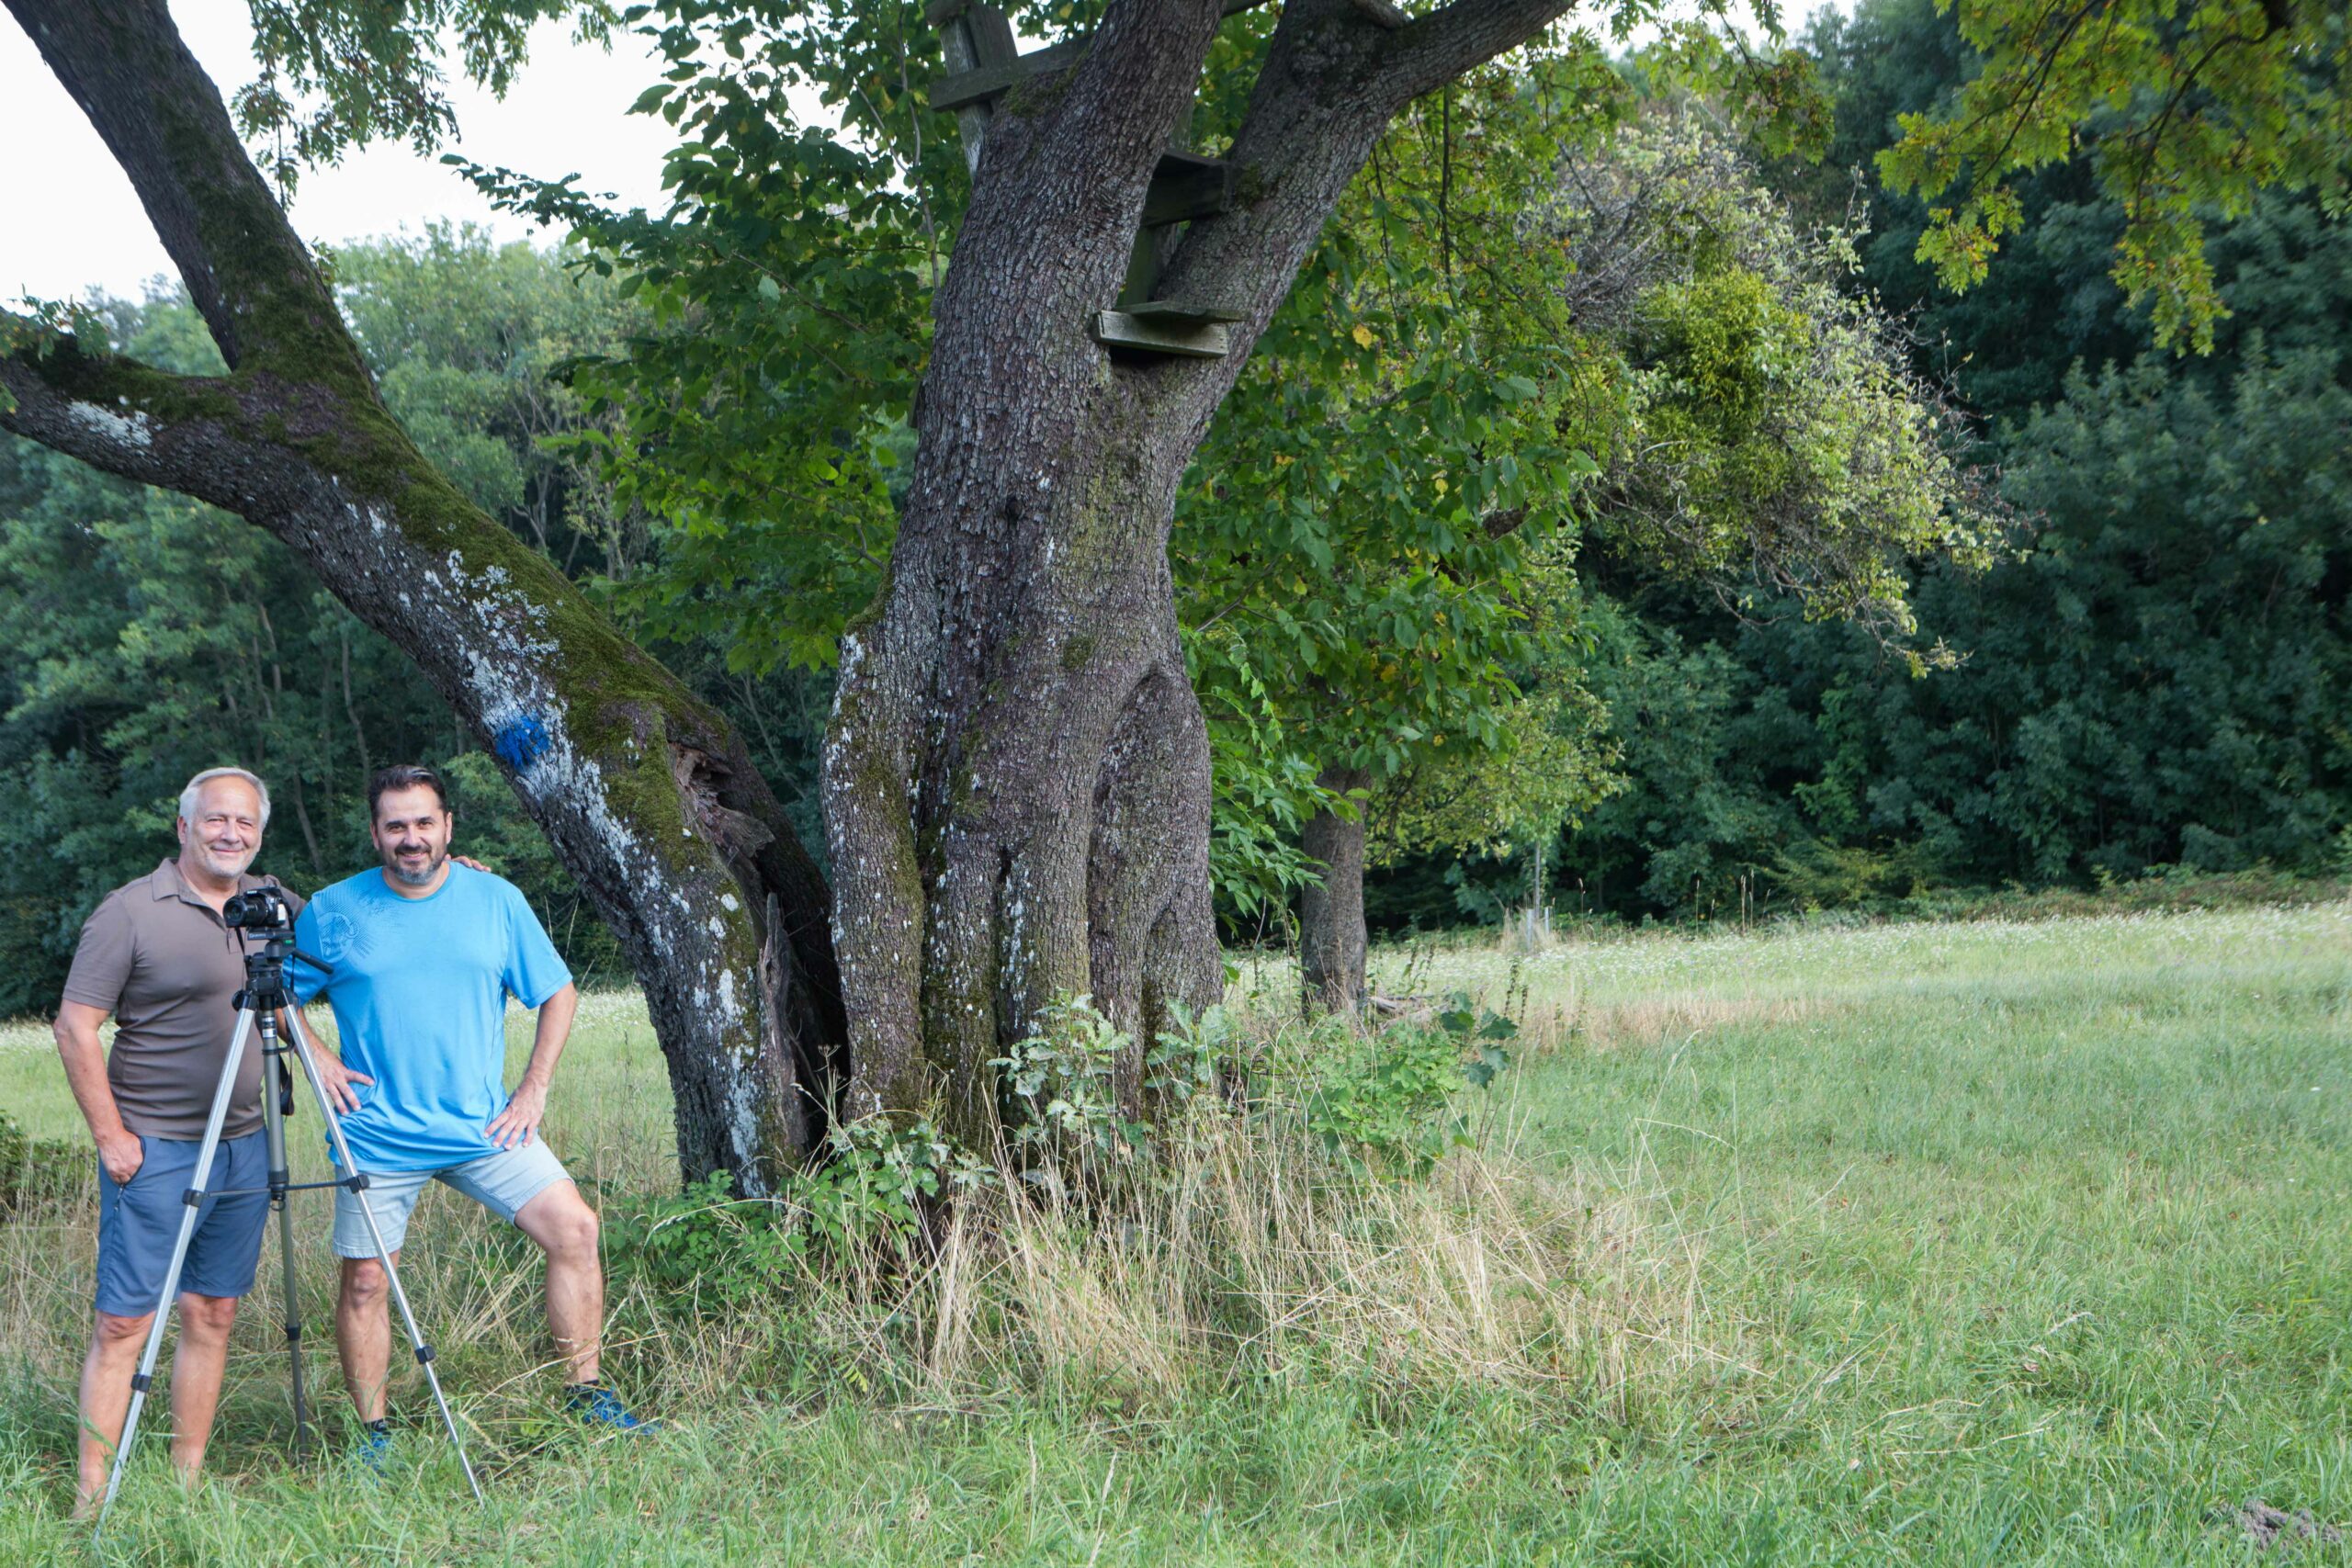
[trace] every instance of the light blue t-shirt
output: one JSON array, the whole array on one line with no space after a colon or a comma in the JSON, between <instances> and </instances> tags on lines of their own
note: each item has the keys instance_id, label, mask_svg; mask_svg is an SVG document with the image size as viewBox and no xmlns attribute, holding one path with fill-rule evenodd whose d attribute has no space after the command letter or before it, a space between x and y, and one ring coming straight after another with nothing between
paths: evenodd
<instances>
[{"instance_id":1,"label":"light blue t-shirt","mask_svg":"<svg viewBox=\"0 0 2352 1568\"><path fill-rule=\"evenodd\" d=\"M295 925L296 946L334 966L326 976L307 962L289 964L290 989L304 1003L323 993L333 1007L344 1064L375 1081L353 1087L361 1103L342 1123L354 1157L361 1170L440 1170L497 1152L485 1129L506 1104L504 1010L507 993L536 1009L572 978L521 892L504 879L452 863L443 886L424 899L402 898L373 868L322 890L304 908Z\"/></svg>"}]
</instances>

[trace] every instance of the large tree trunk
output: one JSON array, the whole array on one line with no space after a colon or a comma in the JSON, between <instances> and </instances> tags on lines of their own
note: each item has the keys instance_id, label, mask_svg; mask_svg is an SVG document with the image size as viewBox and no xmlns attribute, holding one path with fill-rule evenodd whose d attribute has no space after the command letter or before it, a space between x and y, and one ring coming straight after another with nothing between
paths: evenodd
<instances>
[{"instance_id":1,"label":"large tree trunk","mask_svg":"<svg viewBox=\"0 0 2352 1568\"><path fill-rule=\"evenodd\" d=\"M221 379L172 377L6 317L0 426L128 478L187 493L247 518L286 542L363 619L407 650L497 762L620 942L641 981L675 1091L679 1160L689 1177L724 1168L753 1192L821 1133L843 1024L822 879L729 725L613 627L548 561L462 498L390 419L320 275L238 141L218 92L184 46L161 0L6 0L129 175L232 372Z\"/></svg>"},{"instance_id":2,"label":"large tree trunk","mask_svg":"<svg viewBox=\"0 0 2352 1568\"><path fill-rule=\"evenodd\" d=\"M1131 1104L1138 1093L1140 1052L1170 1006L1213 1000L1220 976L1207 886L1209 756L1177 642L1166 549L1176 487L1213 413L1381 130L1405 102L1531 36L1567 7L1558 0L1464 0L1407 25L1361 0L1288 0L1233 151L1241 197L1233 212L1193 222L1165 264L1159 297L1239 310L1228 356L1203 361L1114 354L1090 339L1089 319L1118 296L1153 165L1188 116L1221 0L1114 0L1080 62L1005 101L989 123L970 206L937 300L933 360L913 415L920 442L887 589L846 642L825 767L825 807L836 882L835 936L851 1022L851 1112L940 1111L953 1131L976 1139L992 1132L996 1100L989 1065L1057 994L1085 993L1137 1038L1121 1086Z\"/></svg>"},{"instance_id":3,"label":"large tree trunk","mask_svg":"<svg viewBox=\"0 0 2352 1568\"><path fill-rule=\"evenodd\" d=\"M1351 815L1326 809L1310 818L1302 834L1302 851L1319 871L1319 880L1302 890L1300 904L1300 954L1303 999L1307 1010L1358 1014L1364 1006L1368 939L1363 903L1365 828L1360 802ZM1367 788L1371 778L1367 769L1327 767L1317 780L1323 787L1343 795Z\"/></svg>"}]
</instances>

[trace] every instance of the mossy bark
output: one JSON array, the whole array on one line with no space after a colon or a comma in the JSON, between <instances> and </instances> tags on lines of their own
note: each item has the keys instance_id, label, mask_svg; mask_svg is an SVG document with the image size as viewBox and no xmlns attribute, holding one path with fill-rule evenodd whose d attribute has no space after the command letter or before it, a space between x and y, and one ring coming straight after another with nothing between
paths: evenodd
<instances>
[{"instance_id":1,"label":"mossy bark","mask_svg":"<svg viewBox=\"0 0 2352 1568\"><path fill-rule=\"evenodd\" d=\"M185 492L242 515L284 540L363 619L405 649L492 755L632 960L671 1068L682 1169L691 1177L723 1168L757 1191L821 1133L844 1033L823 882L729 726L614 627L549 563L460 496L390 419L316 268L239 144L220 97L155 0L6 0L130 177L232 369L223 378L176 378L24 329L0 376L15 404L0 425L126 477Z\"/></svg>"},{"instance_id":2,"label":"mossy bark","mask_svg":"<svg viewBox=\"0 0 2352 1568\"><path fill-rule=\"evenodd\" d=\"M1085 993L1136 1038L1119 1087L1131 1105L1140 1099L1141 1055L1170 1005L1207 1003L1222 986L1208 891L1209 768L1205 731L1177 641L1167 547L1176 488L1215 411L1381 129L1405 101L1529 36L1567 7L1555 0L1466 0L1393 29L1351 0L1288 0L1231 157L1250 173L1234 211L1192 223L1168 254L1159 297L1237 310L1228 356L1206 361L1115 354L1091 341L1089 321L1118 296L1152 169L1187 115L1221 7L1218 0L1113 0L1081 62L997 107L975 175L974 196L936 301L933 360L913 415L919 442L887 592L845 644L823 785L835 884L835 942L851 1024L851 1113L934 1111L968 1140L994 1134L997 1095L990 1065L1058 994Z\"/></svg>"}]
</instances>

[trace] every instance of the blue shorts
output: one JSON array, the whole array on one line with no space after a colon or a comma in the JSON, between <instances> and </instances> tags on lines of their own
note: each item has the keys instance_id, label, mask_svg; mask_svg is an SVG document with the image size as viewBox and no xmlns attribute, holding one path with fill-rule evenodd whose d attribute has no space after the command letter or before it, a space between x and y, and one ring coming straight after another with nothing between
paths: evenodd
<instances>
[{"instance_id":1,"label":"blue shorts","mask_svg":"<svg viewBox=\"0 0 2352 1568\"><path fill-rule=\"evenodd\" d=\"M182 1198L192 1184L200 1142L139 1135L144 1160L129 1183L116 1183L101 1168L96 1309L120 1317L144 1317L157 1308L174 1246L187 1209ZM252 1289L268 1211L266 1136L260 1131L223 1143L217 1148L207 1192L253 1189L203 1199L180 1279L179 1291L214 1297L241 1297Z\"/></svg>"},{"instance_id":2,"label":"blue shorts","mask_svg":"<svg viewBox=\"0 0 2352 1568\"><path fill-rule=\"evenodd\" d=\"M334 1246L337 1256L348 1259L375 1258L377 1248L359 1208L364 1199L389 1253L401 1250L412 1213L426 1182L435 1179L469 1197L510 1224L521 1210L548 1187L571 1179L542 1137L535 1136L529 1144L499 1151L442 1169L368 1172L368 1186L359 1194L344 1188L336 1189Z\"/></svg>"}]
</instances>

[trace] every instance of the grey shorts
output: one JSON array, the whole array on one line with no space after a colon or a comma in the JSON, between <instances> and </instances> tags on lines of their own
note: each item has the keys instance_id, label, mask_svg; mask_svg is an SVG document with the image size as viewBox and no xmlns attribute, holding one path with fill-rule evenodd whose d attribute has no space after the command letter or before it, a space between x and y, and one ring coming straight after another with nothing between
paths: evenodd
<instances>
[{"instance_id":1,"label":"grey shorts","mask_svg":"<svg viewBox=\"0 0 2352 1568\"><path fill-rule=\"evenodd\" d=\"M141 1317L157 1308L175 1241L187 1210L183 1196L190 1190L200 1142L141 1135L143 1163L129 1183L116 1183L101 1168L96 1308L112 1316ZM268 1211L266 1150L264 1134L256 1132L218 1145L207 1190L248 1190L202 1200L179 1283L180 1292L217 1297L240 1297L251 1291Z\"/></svg>"},{"instance_id":2,"label":"grey shorts","mask_svg":"<svg viewBox=\"0 0 2352 1568\"><path fill-rule=\"evenodd\" d=\"M510 1224L527 1203L548 1187L570 1179L568 1171L541 1137L526 1144L439 1170L368 1171L367 1187L361 1193L337 1188L333 1242L336 1256L346 1258L375 1258L376 1247L359 1207L364 1199L389 1251L401 1250L412 1213L427 1180L437 1179L467 1195Z\"/></svg>"}]
</instances>

